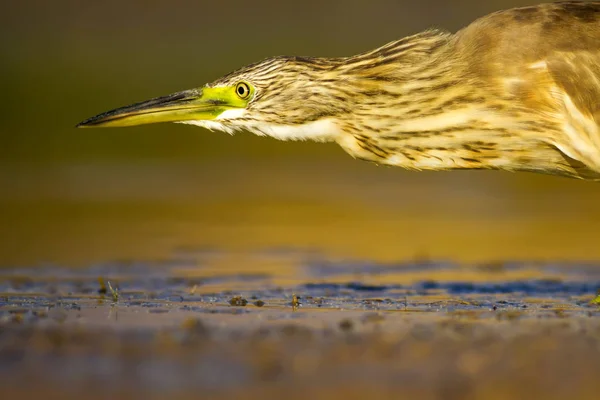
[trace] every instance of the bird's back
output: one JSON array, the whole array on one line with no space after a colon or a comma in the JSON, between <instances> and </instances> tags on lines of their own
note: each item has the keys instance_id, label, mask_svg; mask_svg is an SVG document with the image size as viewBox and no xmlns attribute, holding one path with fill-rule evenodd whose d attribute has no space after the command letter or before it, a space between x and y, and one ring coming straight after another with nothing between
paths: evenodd
<instances>
[{"instance_id":1,"label":"bird's back","mask_svg":"<svg viewBox=\"0 0 600 400\"><path fill-rule=\"evenodd\" d=\"M534 114L547 124L546 132L548 143L555 146L569 158L582 163L595 174L600 174L600 2L560 2L496 12L477 20L455 35L455 48L460 57L469 60L466 65L471 75L478 77L498 96L517 103L524 111L523 116Z\"/></svg>"},{"instance_id":2,"label":"bird's back","mask_svg":"<svg viewBox=\"0 0 600 400\"><path fill-rule=\"evenodd\" d=\"M462 51L475 52L482 52L481 60L491 62L499 60L506 62L506 66L540 60L556 52L567 52L600 50L600 2L559 2L499 11L480 18L456 34L457 42Z\"/></svg>"}]
</instances>

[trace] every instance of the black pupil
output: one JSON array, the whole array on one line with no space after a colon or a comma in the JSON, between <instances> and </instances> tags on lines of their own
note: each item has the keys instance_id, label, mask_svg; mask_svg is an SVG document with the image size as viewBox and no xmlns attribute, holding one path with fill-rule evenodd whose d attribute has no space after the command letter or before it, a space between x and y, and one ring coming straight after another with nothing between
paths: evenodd
<instances>
[{"instance_id":1,"label":"black pupil","mask_svg":"<svg viewBox=\"0 0 600 400\"><path fill-rule=\"evenodd\" d=\"M240 85L239 87L238 85L238 93L240 96L244 96L246 93L246 89L244 85Z\"/></svg>"}]
</instances>

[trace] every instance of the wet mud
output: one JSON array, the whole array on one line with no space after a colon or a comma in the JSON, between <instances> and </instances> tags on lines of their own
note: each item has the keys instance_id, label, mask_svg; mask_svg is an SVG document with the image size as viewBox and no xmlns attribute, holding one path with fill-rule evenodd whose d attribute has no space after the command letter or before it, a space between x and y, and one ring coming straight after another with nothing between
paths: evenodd
<instances>
[{"instance_id":1,"label":"wet mud","mask_svg":"<svg viewBox=\"0 0 600 400\"><path fill-rule=\"evenodd\" d=\"M594 302L600 283L600 266L588 263L501 262L467 265L423 260L394 264L324 258L315 253L282 249L237 255L211 250L183 250L164 262L118 262L73 269L50 266L46 268L3 270L0 279L0 373L3 391L13 398L60 396L64 398L133 398L340 398L451 399L499 398L593 399L600 393L600 305Z\"/></svg>"}]
</instances>

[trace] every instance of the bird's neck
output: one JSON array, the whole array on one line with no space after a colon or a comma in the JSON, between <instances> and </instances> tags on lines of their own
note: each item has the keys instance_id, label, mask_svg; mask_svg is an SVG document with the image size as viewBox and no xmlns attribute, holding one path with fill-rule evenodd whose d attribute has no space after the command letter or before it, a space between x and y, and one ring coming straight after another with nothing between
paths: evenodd
<instances>
[{"instance_id":1,"label":"bird's neck","mask_svg":"<svg viewBox=\"0 0 600 400\"><path fill-rule=\"evenodd\" d=\"M380 62L367 61L357 56L357 61L346 65L348 82L354 82L356 89L351 116L336 123L344 133L337 141L347 151L355 157L379 163L413 169L498 168L505 169L528 169L526 157L532 148L541 146L534 138L529 139L522 120L513 116L519 113L508 99L490 93L492 89L474 75L456 50L451 36L443 33L427 32L424 37L417 35L372 52L373 56L378 53L386 57ZM548 151L548 158L557 157L552 149L540 148L537 151Z\"/></svg>"}]
</instances>

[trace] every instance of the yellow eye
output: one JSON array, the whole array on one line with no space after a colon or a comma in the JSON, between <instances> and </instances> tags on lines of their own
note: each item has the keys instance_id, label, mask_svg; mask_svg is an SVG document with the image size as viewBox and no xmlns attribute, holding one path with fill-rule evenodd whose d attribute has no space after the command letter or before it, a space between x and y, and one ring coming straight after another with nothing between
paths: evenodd
<instances>
[{"instance_id":1,"label":"yellow eye","mask_svg":"<svg viewBox=\"0 0 600 400\"><path fill-rule=\"evenodd\" d=\"M239 82L236 86L236 94L242 99L246 99L250 94L250 88L248 84L244 82Z\"/></svg>"}]
</instances>

